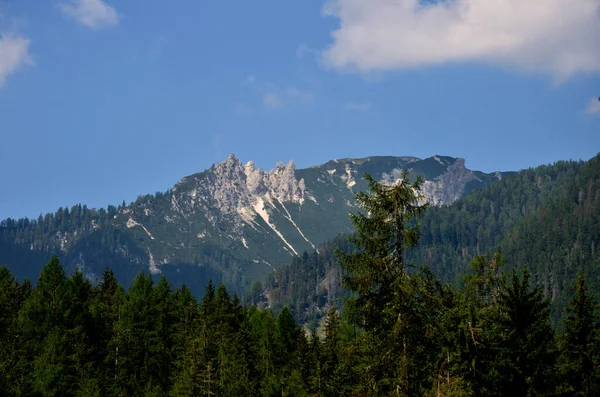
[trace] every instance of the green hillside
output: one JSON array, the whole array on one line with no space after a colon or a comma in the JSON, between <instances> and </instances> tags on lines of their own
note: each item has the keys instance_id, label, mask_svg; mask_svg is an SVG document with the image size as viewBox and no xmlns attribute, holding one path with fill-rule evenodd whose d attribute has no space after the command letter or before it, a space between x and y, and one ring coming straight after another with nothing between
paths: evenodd
<instances>
[{"instance_id":1,"label":"green hillside","mask_svg":"<svg viewBox=\"0 0 600 397\"><path fill-rule=\"evenodd\" d=\"M547 166L542 166L507 175L501 180L474 191L451 205L439 207L430 207L420 221L421 238L418 246L407 251L407 265L414 268L424 266L430 269L440 278L455 285L460 284L473 258L478 255L491 255L495 252L501 252L505 260L507 270L524 267L530 269L533 281L541 286L545 296L551 298L554 322L558 321L565 303L571 293L569 286L580 267L590 282L593 294L600 297L600 286L597 281L600 273L600 264L597 249L600 238L600 155L585 162L560 162ZM265 299L276 306L288 303L300 320L310 321L323 315L325 304L332 302L340 304L345 293L340 282L341 274L334 255L335 249L348 250L348 243L341 237L323 246L319 255L305 255L293 261L290 266L282 267L265 280Z\"/></svg>"}]
</instances>

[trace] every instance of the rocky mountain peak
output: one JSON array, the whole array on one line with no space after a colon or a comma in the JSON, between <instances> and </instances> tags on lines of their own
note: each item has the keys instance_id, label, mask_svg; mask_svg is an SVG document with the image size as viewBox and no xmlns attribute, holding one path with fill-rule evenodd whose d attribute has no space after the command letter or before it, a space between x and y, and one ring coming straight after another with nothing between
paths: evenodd
<instances>
[{"instance_id":1,"label":"rocky mountain peak","mask_svg":"<svg viewBox=\"0 0 600 397\"><path fill-rule=\"evenodd\" d=\"M390 184L396 183L406 168L413 175L422 175L425 179L423 187L428 202L435 206L450 204L475 187L484 185L499 178L493 175L470 171L465 166L465 160L444 156L435 156L422 160L411 157L378 156L359 159L334 160L319 166L297 170L294 161L278 162L273 169L266 171L256 165L254 161L243 163L233 153L226 160L206 171L183 178L173 189L169 211L162 217L171 228L169 236L178 247L155 247L164 231L145 224L146 213L141 210L122 219L125 230L138 232L144 238L148 239L146 243L152 254L151 262L155 264L166 263L181 254L176 250L208 244L225 247L250 260L260 274L287 257L315 248L318 244L339 233L349 231L351 227L347 213L355 206L354 193L367 188L363 175L367 172L377 179ZM171 237L174 232L178 239Z\"/></svg>"},{"instance_id":2,"label":"rocky mountain peak","mask_svg":"<svg viewBox=\"0 0 600 397\"><path fill-rule=\"evenodd\" d=\"M281 162L277 163L277 168L269 172L267 185L274 197L281 201L288 201L301 203L304 199L305 185L303 178L299 182L296 178L296 171L294 162L291 160L285 165Z\"/></svg>"},{"instance_id":3,"label":"rocky mountain peak","mask_svg":"<svg viewBox=\"0 0 600 397\"><path fill-rule=\"evenodd\" d=\"M255 165L253 161L249 161L245 166L244 171L246 178L246 185L248 190L250 194L261 195L267 193L268 189L265 183L265 174L262 168L255 169Z\"/></svg>"},{"instance_id":4,"label":"rocky mountain peak","mask_svg":"<svg viewBox=\"0 0 600 397\"><path fill-rule=\"evenodd\" d=\"M433 156L436 160L445 166L447 166L446 171L434 179L424 182L423 187L427 201L436 206L451 204L460 198L464 194L466 186L469 182L476 181L481 182L481 180L470 170L465 167L465 159L461 158L456 158L452 163L448 164L437 156Z\"/></svg>"},{"instance_id":5,"label":"rocky mountain peak","mask_svg":"<svg viewBox=\"0 0 600 397\"><path fill-rule=\"evenodd\" d=\"M233 153L228 156L226 160L222 162L215 165L215 173L220 174L227 174L229 175L243 173L243 166L241 161Z\"/></svg>"},{"instance_id":6,"label":"rocky mountain peak","mask_svg":"<svg viewBox=\"0 0 600 397\"><path fill-rule=\"evenodd\" d=\"M397 183L404 169L408 169L412 176L423 175L426 199L434 205L450 204L475 188L484 186L502 177L501 173L487 174L466 169L464 160L441 155L423 159L411 157L379 156L333 160L321 165L297 170L294 161L280 162L271 170L264 170L251 161L244 163L232 153L225 160L204 171L184 177L167 193L140 197L136 202L122 208L100 224L92 222L91 233L106 233L100 228L107 227L115 244L110 251L113 259L130 266L145 266L153 273L173 271L168 267L187 264L196 269L212 264L236 279L258 279L277 265L288 262L290 256L313 250L323 242L341 233L351 232L352 228L348 213L356 208L355 193L369 188L363 175L367 173L387 183ZM84 241L86 231L82 230L59 231L53 238L54 249L67 255L78 255L80 247L90 245ZM79 267L106 260L104 256L91 254L86 259L78 256L75 260ZM32 251L36 243L30 242Z\"/></svg>"},{"instance_id":7,"label":"rocky mountain peak","mask_svg":"<svg viewBox=\"0 0 600 397\"><path fill-rule=\"evenodd\" d=\"M224 163L240 163L241 165L241 161L236 156L234 153L230 153Z\"/></svg>"}]
</instances>

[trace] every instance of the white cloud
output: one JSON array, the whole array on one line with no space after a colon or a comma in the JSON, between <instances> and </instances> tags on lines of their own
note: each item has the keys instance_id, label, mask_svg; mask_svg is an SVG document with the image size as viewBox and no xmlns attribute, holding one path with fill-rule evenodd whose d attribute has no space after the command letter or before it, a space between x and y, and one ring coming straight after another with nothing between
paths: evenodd
<instances>
[{"instance_id":1,"label":"white cloud","mask_svg":"<svg viewBox=\"0 0 600 397\"><path fill-rule=\"evenodd\" d=\"M267 91L263 96L263 103L266 108L271 109L281 108L294 105L311 103L314 98L311 92L299 89L293 86L281 88L271 85Z\"/></svg>"},{"instance_id":2,"label":"white cloud","mask_svg":"<svg viewBox=\"0 0 600 397\"><path fill-rule=\"evenodd\" d=\"M255 76L248 76L245 81L245 84L253 87L262 97L263 106L268 109L275 109L304 104L312 103L314 100L314 96L312 92L307 90L303 90L293 86L280 87L272 83L259 81Z\"/></svg>"},{"instance_id":3,"label":"white cloud","mask_svg":"<svg viewBox=\"0 0 600 397\"><path fill-rule=\"evenodd\" d=\"M368 103L364 103L348 102L344 104L346 109L351 111L362 112L367 111L371 109L371 105Z\"/></svg>"},{"instance_id":4,"label":"white cloud","mask_svg":"<svg viewBox=\"0 0 600 397\"><path fill-rule=\"evenodd\" d=\"M334 68L357 70L364 72L409 68L453 62L483 62L510 67L529 72L539 72L552 75L560 81L578 73L600 72L600 0L442 0L426 4L419 0L331 0L323 9L324 14L338 18L341 26L332 33L333 43L322 54L325 64Z\"/></svg>"},{"instance_id":5,"label":"white cloud","mask_svg":"<svg viewBox=\"0 0 600 397\"><path fill-rule=\"evenodd\" d=\"M62 3L59 6L64 16L74 19L83 25L95 30L105 27L107 27L118 25L119 17L115 9L107 4L102 0L72 0L68 3Z\"/></svg>"},{"instance_id":6,"label":"white cloud","mask_svg":"<svg viewBox=\"0 0 600 397\"><path fill-rule=\"evenodd\" d=\"M595 115L600 115L600 99L598 98L592 98L589 103L586 109L586 113L588 114Z\"/></svg>"},{"instance_id":7,"label":"white cloud","mask_svg":"<svg viewBox=\"0 0 600 397\"><path fill-rule=\"evenodd\" d=\"M8 76L16 72L20 68L25 65L29 65L33 64L29 51L30 40L24 37L16 35L2 33L4 34L0 34L0 86L2 86Z\"/></svg>"},{"instance_id":8,"label":"white cloud","mask_svg":"<svg viewBox=\"0 0 600 397\"><path fill-rule=\"evenodd\" d=\"M283 99L278 92L270 92L263 95L263 103L265 107L271 109L280 108L284 106L284 101Z\"/></svg>"}]
</instances>

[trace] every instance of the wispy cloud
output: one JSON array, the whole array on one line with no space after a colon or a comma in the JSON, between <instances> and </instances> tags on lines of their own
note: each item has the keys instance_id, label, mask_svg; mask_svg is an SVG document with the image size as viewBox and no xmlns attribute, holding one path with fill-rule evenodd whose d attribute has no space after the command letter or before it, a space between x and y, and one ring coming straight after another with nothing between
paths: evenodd
<instances>
[{"instance_id":1,"label":"wispy cloud","mask_svg":"<svg viewBox=\"0 0 600 397\"><path fill-rule=\"evenodd\" d=\"M600 99L598 98L592 98L589 102L587 107L586 109L586 113L592 115L600 115Z\"/></svg>"},{"instance_id":2,"label":"wispy cloud","mask_svg":"<svg viewBox=\"0 0 600 397\"><path fill-rule=\"evenodd\" d=\"M312 103L314 99L312 92L299 89L293 86L281 88L274 86L272 86L269 91L264 94L263 99L263 103L266 108L273 109L295 105Z\"/></svg>"},{"instance_id":3,"label":"wispy cloud","mask_svg":"<svg viewBox=\"0 0 600 397\"><path fill-rule=\"evenodd\" d=\"M83 25L94 30L117 25L119 20L119 17L115 9L102 0L72 0L68 2L59 4L59 7L65 17L71 18Z\"/></svg>"},{"instance_id":4,"label":"wispy cloud","mask_svg":"<svg viewBox=\"0 0 600 397\"><path fill-rule=\"evenodd\" d=\"M339 19L341 25L333 34L333 43L321 54L325 65L333 68L354 70L364 72L410 68L454 62L482 62L519 69L524 71L548 74L561 81L578 73L600 72L600 0L466 0L426 2L419 0L330 0L323 10L324 14Z\"/></svg>"},{"instance_id":5,"label":"wispy cloud","mask_svg":"<svg viewBox=\"0 0 600 397\"><path fill-rule=\"evenodd\" d=\"M261 95L263 106L268 109L277 109L296 105L311 104L314 100L314 95L311 91L297 88L296 86L291 85L282 87L269 82L262 82L254 76L250 76L246 78L245 84L251 86Z\"/></svg>"},{"instance_id":6,"label":"wispy cloud","mask_svg":"<svg viewBox=\"0 0 600 397\"><path fill-rule=\"evenodd\" d=\"M236 116L251 116L254 112L252 108L248 104L240 102L239 102L234 105L234 109L233 110Z\"/></svg>"},{"instance_id":7,"label":"wispy cloud","mask_svg":"<svg viewBox=\"0 0 600 397\"><path fill-rule=\"evenodd\" d=\"M307 56L311 56L315 58L319 56L320 52L318 49L312 48L303 43L298 46L298 47L296 51L296 55L298 59L301 59Z\"/></svg>"},{"instance_id":8,"label":"wispy cloud","mask_svg":"<svg viewBox=\"0 0 600 397\"><path fill-rule=\"evenodd\" d=\"M33 64L32 58L29 52L30 40L22 36L13 34L4 34L0 34L0 88L5 82L7 77L17 71L23 66Z\"/></svg>"},{"instance_id":9,"label":"wispy cloud","mask_svg":"<svg viewBox=\"0 0 600 397\"><path fill-rule=\"evenodd\" d=\"M367 111L371 109L371 104L367 103L348 102L344 105L347 110L358 112L363 112Z\"/></svg>"}]
</instances>

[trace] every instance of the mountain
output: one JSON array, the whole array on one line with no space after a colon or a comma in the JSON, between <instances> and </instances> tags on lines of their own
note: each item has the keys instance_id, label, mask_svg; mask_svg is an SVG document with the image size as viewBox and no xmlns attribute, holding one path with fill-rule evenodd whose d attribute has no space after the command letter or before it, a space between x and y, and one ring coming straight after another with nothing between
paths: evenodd
<instances>
[{"instance_id":1,"label":"mountain","mask_svg":"<svg viewBox=\"0 0 600 397\"><path fill-rule=\"evenodd\" d=\"M533 282L543 287L544 293L552 302L553 320L557 323L572 292L571 285L581 267L595 297L600 298L600 256L598 248L600 241L600 154L586 162L571 162L563 161L510 174L447 205L429 208L420 223L422 235L418 246L407 251L406 259L409 266L426 266L444 281L458 285L469 268L469 264L476 255L490 255L500 251L506 263L504 270L526 267L530 270ZM336 249L346 251L352 249L345 238L339 237L321 246L319 254L304 255L291 261L289 266L283 266L267 277L264 285L254 285L246 296L251 302L268 304L276 309L287 303L299 321L304 322L320 319L331 302L340 307L345 292L340 282L341 274L334 253Z\"/></svg>"},{"instance_id":2,"label":"mountain","mask_svg":"<svg viewBox=\"0 0 600 397\"><path fill-rule=\"evenodd\" d=\"M292 160L288 164L279 163L271 172L256 167L253 162L243 163L232 154L224 161L203 172L184 177L168 191L139 197L135 202L96 210L79 204L36 219L5 220L0 225L0 263L7 263L17 276L34 278L51 253L58 253L67 269L80 268L90 278L96 278L108 264L121 280L130 280L143 268L156 275L165 273L174 284L185 282L201 288L209 278L224 282L233 289L242 289L254 280L259 280L278 266L307 251L315 251L319 245L337 235L351 231L348 212L354 210L354 193L367 188L362 176L367 173L384 182L393 183L399 178L403 169L409 169L412 177L420 175L425 179L424 190L428 201L436 206L449 205L473 190L499 180L511 173L485 173L466 169L464 159L440 156L423 159L412 157L370 157L358 159L337 159L318 166L297 170Z\"/></svg>"}]
</instances>

